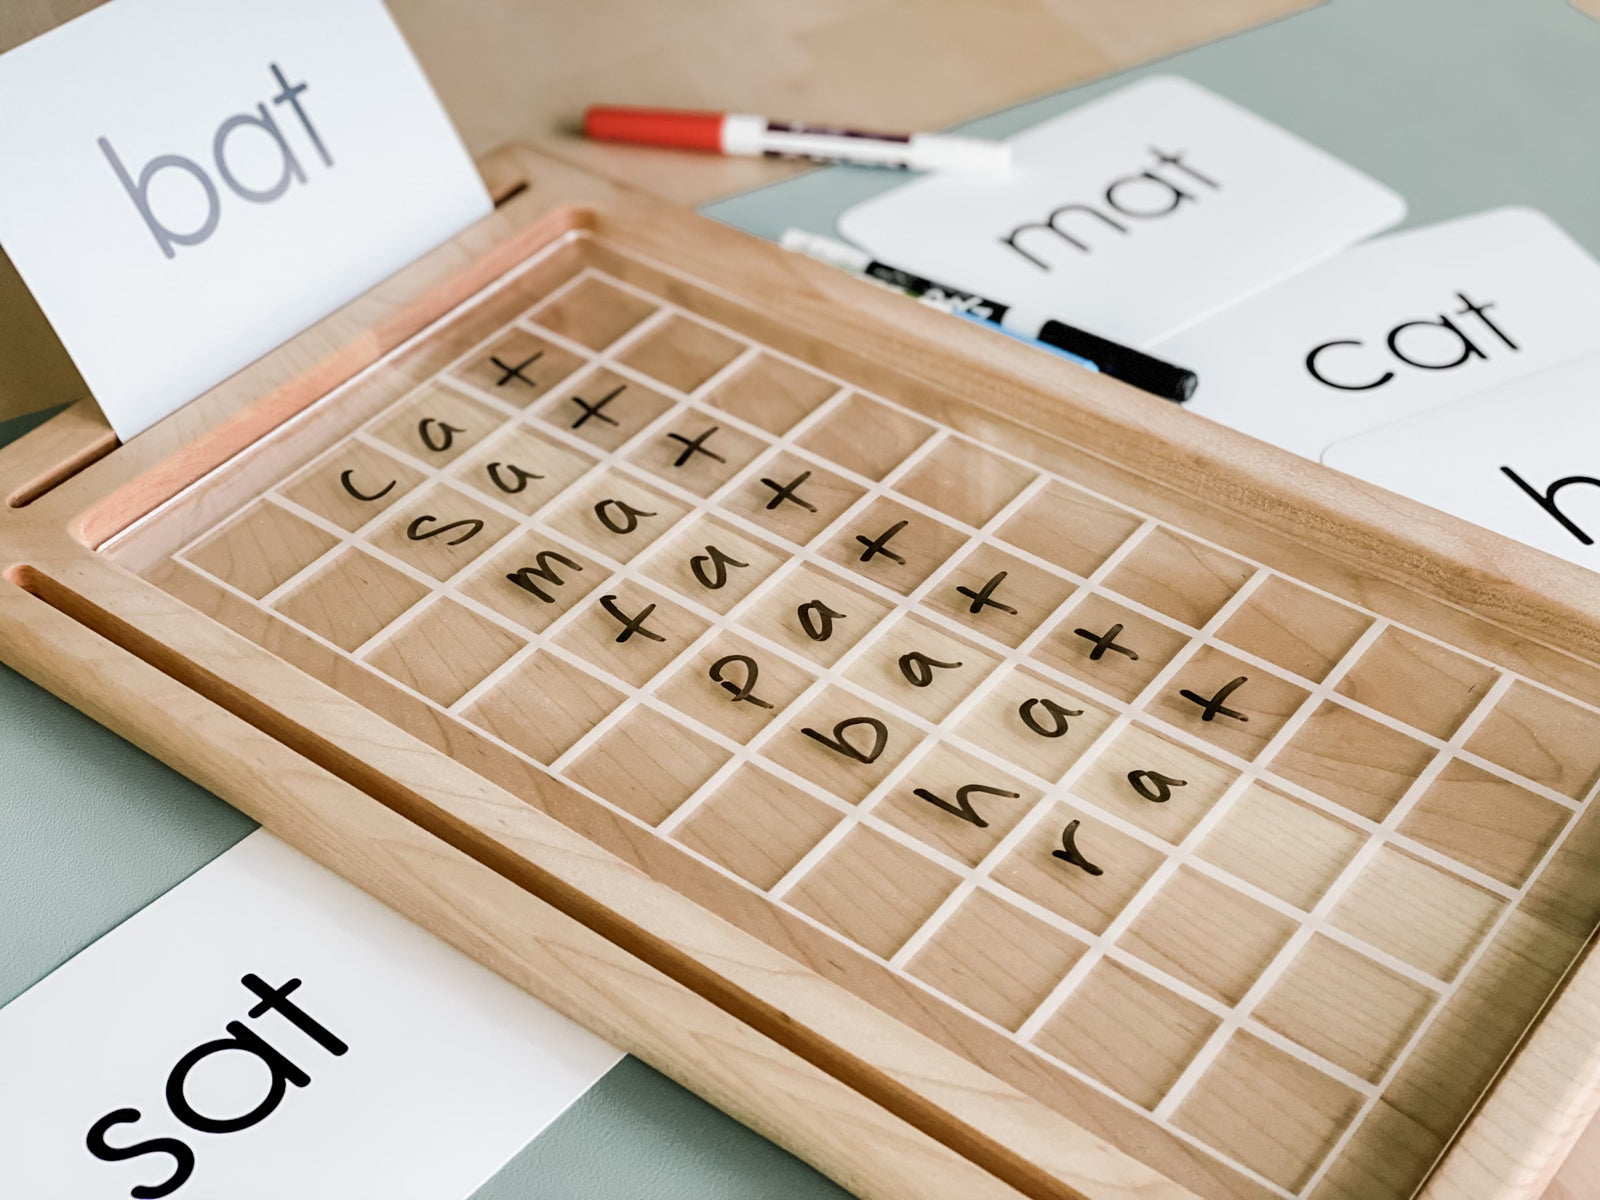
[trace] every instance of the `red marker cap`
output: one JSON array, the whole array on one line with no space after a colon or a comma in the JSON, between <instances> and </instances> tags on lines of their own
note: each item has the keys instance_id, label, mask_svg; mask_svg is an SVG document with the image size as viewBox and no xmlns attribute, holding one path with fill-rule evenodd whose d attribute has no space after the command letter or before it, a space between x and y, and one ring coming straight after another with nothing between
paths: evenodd
<instances>
[{"instance_id":1,"label":"red marker cap","mask_svg":"<svg viewBox=\"0 0 1600 1200\"><path fill-rule=\"evenodd\" d=\"M717 112L663 110L615 106L590 106L584 114L583 125L586 136L592 139L713 152L722 151L721 134L724 114Z\"/></svg>"}]
</instances>

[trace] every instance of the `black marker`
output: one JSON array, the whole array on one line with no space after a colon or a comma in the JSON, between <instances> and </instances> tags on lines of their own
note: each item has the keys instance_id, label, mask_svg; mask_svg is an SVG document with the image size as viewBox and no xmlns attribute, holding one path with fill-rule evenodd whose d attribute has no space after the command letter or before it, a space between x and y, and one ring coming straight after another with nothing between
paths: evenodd
<instances>
[{"instance_id":1,"label":"black marker","mask_svg":"<svg viewBox=\"0 0 1600 1200\"><path fill-rule=\"evenodd\" d=\"M1008 305L948 286L874 260L865 253L836 240L791 228L780 239L781 246L897 289L930 305L990 323L1009 333L1044 343L1111 377L1168 400L1183 404L1193 393L1198 383L1195 373L1052 318L1038 320L1015 313Z\"/></svg>"}]
</instances>

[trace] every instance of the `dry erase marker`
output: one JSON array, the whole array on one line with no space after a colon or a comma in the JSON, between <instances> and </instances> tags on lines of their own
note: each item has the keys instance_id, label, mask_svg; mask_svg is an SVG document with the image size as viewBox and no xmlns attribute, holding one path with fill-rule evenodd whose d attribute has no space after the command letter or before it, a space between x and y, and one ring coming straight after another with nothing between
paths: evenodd
<instances>
[{"instance_id":1,"label":"dry erase marker","mask_svg":"<svg viewBox=\"0 0 1600 1200\"><path fill-rule=\"evenodd\" d=\"M949 297L937 289L906 286L904 280L911 279L921 283L927 282L898 273L892 278L846 268L852 274L866 282L910 297L925 305L983 326L991 331L1071 362L1096 374L1101 370L1095 362L1078 354L1001 325L980 308L975 308L961 299ZM806 253L798 240L815 236L791 229L783 235L782 243L785 249ZM819 259L834 265L842 265L830 257ZM809 253L807 257L820 257Z\"/></svg>"},{"instance_id":2,"label":"dry erase marker","mask_svg":"<svg viewBox=\"0 0 1600 1200\"><path fill-rule=\"evenodd\" d=\"M587 138L733 155L805 160L919 170L1002 172L1010 167L1011 149L1008 144L952 135L876 133L830 127L779 123L755 115L591 105L585 112L583 126Z\"/></svg>"},{"instance_id":3,"label":"dry erase marker","mask_svg":"<svg viewBox=\"0 0 1600 1200\"><path fill-rule=\"evenodd\" d=\"M943 285L872 259L868 254L840 241L792 228L781 235L782 246L867 278L874 279L933 303L982 319L1023 337L1036 340L1094 363L1100 372L1155 395L1181 404L1190 397L1197 386L1197 375L1188 370L1052 318L1033 318L997 301Z\"/></svg>"}]
</instances>

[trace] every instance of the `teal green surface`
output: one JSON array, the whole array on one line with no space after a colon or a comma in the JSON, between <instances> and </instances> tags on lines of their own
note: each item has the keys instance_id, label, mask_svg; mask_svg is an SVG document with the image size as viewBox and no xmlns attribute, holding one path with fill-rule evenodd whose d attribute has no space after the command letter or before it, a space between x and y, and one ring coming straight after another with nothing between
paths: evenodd
<instances>
[{"instance_id":1,"label":"teal green surface","mask_svg":"<svg viewBox=\"0 0 1600 1200\"><path fill-rule=\"evenodd\" d=\"M781 1200L848 1200L848 1194L769 1141L760 1137L635 1059L625 1059L474 1195L474 1200Z\"/></svg>"},{"instance_id":2,"label":"teal green surface","mask_svg":"<svg viewBox=\"0 0 1600 1200\"><path fill-rule=\"evenodd\" d=\"M1600 158L1591 132L1600 101L1600 27L1557 0L1332 0L1319 9L1116 76L971 122L967 129L993 137L1009 134L1144 74L1178 72L1274 120L1386 182L1408 198L1411 223L1425 223L1504 204L1529 204L1545 211L1600 255ZM0 1003L4 1003L253 829L244 816L11 672L0 666ZM844 1193L795 1159L633 1059L626 1059L480 1190L475 1200L713 1200L774 1197L833 1200ZM844 208L901 181L889 173L832 168L710 207L711 215L769 237L790 225L828 231ZM0 423L0 445L38 421Z\"/></svg>"}]
</instances>

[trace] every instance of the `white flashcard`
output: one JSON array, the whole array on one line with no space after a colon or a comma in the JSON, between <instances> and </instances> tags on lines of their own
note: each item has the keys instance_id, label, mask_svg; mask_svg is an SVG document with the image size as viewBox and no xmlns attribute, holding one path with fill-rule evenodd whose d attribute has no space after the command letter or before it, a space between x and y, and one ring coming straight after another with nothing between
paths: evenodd
<instances>
[{"instance_id":1,"label":"white flashcard","mask_svg":"<svg viewBox=\"0 0 1600 1200\"><path fill-rule=\"evenodd\" d=\"M0 1196L281 1200L285 1197L381 1196L389 1200L446 1200L468 1196L622 1057L619 1052L276 839L259 830L102 938L0 1011Z\"/></svg>"},{"instance_id":2,"label":"white flashcard","mask_svg":"<svg viewBox=\"0 0 1600 1200\"><path fill-rule=\"evenodd\" d=\"M1600 352L1600 265L1546 216L1530 209L1505 208L1377 239L1353 248L1156 346L1154 353L1195 370L1201 381L1188 409L1306 457L1317 458L1336 441L1586 354Z\"/></svg>"},{"instance_id":3,"label":"white flashcard","mask_svg":"<svg viewBox=\"0 0 1600 1200\"><path fill-rule=\"evenodd\" d=\"M114 0L0 57L0 240L120 437L127 439L485 215L492 206L473 164L381 0Z\"/></svg>"},{"instance_id":4,"label":"white flashcard","mask_svg":"<svg viewBox=\"0 0 1600 1200\"><path fill-rule=\"evenodd\" d=\"M930 175L848 209L839 222L840 232L884 263L1136 346L1147 346L1402 219L1405 203L1392 190L1273 124L1179 76L1143 79L1011 138L1015 164L1009 175Z\"/></svg>"},{"instance_id":5,"label":"white flashcard","mask_svg":"<svg viewBox=\"0 0 1600 1200\"><path fill-rule=\"evenodd\" d=\"M1329 465L1583 566L1600 569L1600 358L1591 355L1335 444L1324 455Z\"/></svg>"}]
</instances>

